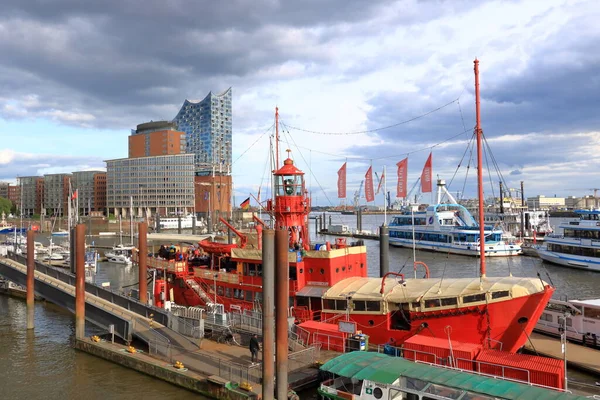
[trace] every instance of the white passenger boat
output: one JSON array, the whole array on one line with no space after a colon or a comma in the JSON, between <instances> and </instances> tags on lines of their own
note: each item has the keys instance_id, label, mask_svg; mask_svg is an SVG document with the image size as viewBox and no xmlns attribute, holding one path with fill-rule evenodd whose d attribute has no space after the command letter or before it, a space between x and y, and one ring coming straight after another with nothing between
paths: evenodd
<instances>
[{"instance_id":1,"label":"white passenger boat","mask_svg":"<svg viewBox=\"0 0 600 400\"><path fill-rule=\"evenodd\" d=\"M174 229L179 229L179 217L161 217L159 220L160 229L167 229L165 230ZM181 216L181 229L191 229L193 226L193 220L195 217L192 213L185 216Z\"/></svg>"},{"instance_id":2,"label":"white passenger boat","mask_svg":"<svg viewBox=\"0 0 600 400\"><path fill-rule=\"evenodd\" d=\"M469 211L463 206L457 203L453 196L445 189L445 181L438 179L438 204L428 206L426 211L420 211L408 210L399 215L395 216L389 225L389 245L408 247L448 253L477 256L480 254L479 226ZM485 228L485 256L514 256L522 253L520 245L515 242L502 240L503 230L489 226ZM441 203L443 195L448 196L449 203Z\"/></svg>"},{"instance_id":3,"label":"white passenger boat","mask_svg":"<svg viewBox=\"0 0 600 400\"><path fill-rule=\"evenodd\" d=\"M600 211L576 210L575 213L578 214L580 219L575 221L569 221L560 225L560 229L564 233L561 235L555 234L547 235L545 239L545 247L539 248L537 252L540 258L549 262L567 267L600 271Z\"/></svg>"},{"instance_id":4,"label":"white passenger boat","mask_svg":"<svg viewBox=\"0 0 600 400\"><path fill-rule=\"evenodd\" d=\"M566 333L569 340L580 342L585 342L586 345L595 346L600 346L600 299L578 300L559 300L551 299L547 305L536 325L534 330L544 333L557 336L561 336L561 329L566 326Z\"/></svg>"},{"instance_id":5,"label":"white passenger boat","mask_svg":"<svg viewBox=\"0 0 600 400\"><path fill-rule=\"evenodd\" d=\"M133 264L131 258L134 247L130 246L126 246L119 244L110 250L105 253L105 258L106 256L108 262L129 265Z\"/></svg>"}]
</instances>

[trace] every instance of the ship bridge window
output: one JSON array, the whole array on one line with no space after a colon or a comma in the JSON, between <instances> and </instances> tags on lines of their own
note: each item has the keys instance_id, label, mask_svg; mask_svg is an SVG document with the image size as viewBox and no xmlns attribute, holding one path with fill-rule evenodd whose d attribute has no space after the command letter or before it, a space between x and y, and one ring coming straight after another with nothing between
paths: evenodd
<instances>
[{"instance_id":1,"label":"ship bridge window","mask_svg":"<svg viewBox=\"0 0 600 400\"><path fill-rule=\"evenodd\" d=\"M473 295L463 296L463 303L470 303L484 301L486 300L486 294L484 293L480 293L482 294L477 294Z\"/></svg>"},{"instance_id":2,"label":"ship bridge window","mask_svg":"<svg viewBox=\"0 0 600 400\"><path fill-rule=\"evenodd\" d=\"M366 311L366 302L364 301L353 301L353 310L356 311Z\"/></svg>"},{"instance_id":3,"label":"ship bridge window","mask_svg":"<svg viewBox=\"0 0 600 400\"><path fill-rule=\"evenodd\" d=\"M380 311L381 309L381 303L378 301L367 301L366 304L367 311Z\"/></svg>"},{"instance_id":4,"label":"ship bridge window","mask_svg":"<svg viewBox=\"0 0 600 400\"><path fill-rule=\"evenodd\" d=\"M492 299L496 299L506 297L510 296L509 295L509 291L499 291L495 292L492 292Z\"/></svg>"},{"instance_id":5,"label":"ship bridge window","mask_svg":"<svg viewBox=\"0 0 600 400\"><path fill-rule=\"evenodd\" d=\"M331 299L323 299L323 309L335 310L335 300Z\"/></svg>"}]
</instances>

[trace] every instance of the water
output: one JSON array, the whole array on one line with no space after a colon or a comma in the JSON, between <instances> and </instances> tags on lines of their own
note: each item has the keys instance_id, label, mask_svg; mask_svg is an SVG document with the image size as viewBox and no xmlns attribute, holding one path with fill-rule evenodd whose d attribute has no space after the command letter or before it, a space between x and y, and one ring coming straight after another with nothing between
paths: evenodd
<instances>
[{"instance_id":1,"label":"water","mask_svg":"<svg viewBox=\"0 0 600 400\"><path fill-rule=\"evenodd\" d=\"M141 394L144 399L203 398L185 390L92 356L73 350L70 344L74 337L74 318L70 313L50 304L36 302L34 332L26 332L26 306L23 300L0 296L0 369L2 376L0 383L0 398L26 398L67 399L84 397L88 400L110 398L129 399L140 398ZM487 272L489 276L505 276L510 272L516 276L534 276L539 272L545 281L549 276L557 289L555 296L566 295L572 298L600 298L600 274L587 271L569 269L542 263L540 259L529 257L491 258L487 259ZM478 277L478 258L417 251L417 260L425 262L429 266L432 277ZM95 278L96 283L109 282L114 290L137 284L137 268L101 262ZM412 249L390 247L390 270L405 273L409 279L414 276L412 265ZM379 243L373 240L367 240L369 275L379 276ZM383 215L364 215L363 227L374 232L383 221ZM332 214L332 224L345 224L355 228L356 217L351 215ZM113 245L115 238L95 238L96 245ZM593 378L570 372L571 378L593 383ZM335 241L334 237L318 236L316 242ZM94 333L94 328L88 325L88 334ZM314 231L314 220L310 220L310 229ZM419 269L417 276L422 277L424 272Z\"/></svg>"}]
</instances>

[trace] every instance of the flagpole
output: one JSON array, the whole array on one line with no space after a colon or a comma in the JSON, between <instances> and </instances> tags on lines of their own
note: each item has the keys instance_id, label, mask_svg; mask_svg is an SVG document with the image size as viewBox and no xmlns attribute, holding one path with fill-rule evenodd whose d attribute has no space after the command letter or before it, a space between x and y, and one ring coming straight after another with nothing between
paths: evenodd
<instances>
[{"instance_id":1,"label":"flagpole","mask_svg":"<svg viewBox=\"0 0 600 400\"><path fill-rule=\"evenodd\" d=\"M387 225L387 210L386 197L387 193L386 174L386 168L384 164L383 169L383 173L382 180L383 178L384 191L383 195L384 199L384 225Z\"/></svg>"}]
</instances>

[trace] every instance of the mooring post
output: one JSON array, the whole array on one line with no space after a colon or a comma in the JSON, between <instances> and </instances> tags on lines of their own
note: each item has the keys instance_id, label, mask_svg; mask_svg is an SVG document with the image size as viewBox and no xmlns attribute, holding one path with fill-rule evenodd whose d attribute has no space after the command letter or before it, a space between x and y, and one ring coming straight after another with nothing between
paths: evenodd
<instances>
[{"instance_id":1,"label":"mooring post","mask_svg":"<svg viewBox=\"0 0 600 400\"><path fill-rule=\"evenodd\" d=\"M276 377L277 399L286 399L288 388L288 319L289 285L289 238L287 229L275 231L276 270L275 274L276 284L276 297L275 301L276 325Z\"/></svg>"},{"instance_id":2,"label":"mooring post","mask_svg":"<svg viewBox=\"0 0 600 400\"><path fill-rule=\"evenodd\" d=\"M69 265L71 273L74 274L76 273L76 229L77 228L74 227L70 228L69 247L69 254L70 252L69 261Z\"/></svg>"},{"instance_id":3,"label":"mooring post","mask_svg":"<svg viewBox=\"0 0 600 400\"><path fill-rule=\"evenodd\" d=\"M138 225L138 254L139 262L138 260L139 270L139 301L144 304L147 304L148 301L147 296L147 260L148 256L147 235L147 226L146 222L140 222Z\"/></svg>"},{"instance_id":4,"label":"mooring post","mask_svg":"<svg viewBox=\"0 0 600 400\"><path fill-rule=\"evenodd\" d=\"M27 318L27 329L34 329L34 282L35 260L34 231L30 229L27 233L27 266L26 289Z\"/></svg>"},{"instance_id":5,"label":"mooring post","mask_svg":"<svg viewBox=\"0 0 600 400\"><path fill-rule=\"evenodd\" d=\"M182 234L182 222L180 214L178 217L178 234Z\"/></svg>"},{"instance_id":6,"label":"mooring post","mask_svg":"<svg viewBox=\"0 0 600 400\"><path fill-rule=\"evenodd\" d=\"M357 230L358 232L362 232L362 211L359 207L356 213L357 217Z\"/></svg>"},{"instance_id":7,"label":"mooring post","mask_svg":"<svg viewBox=\"0 0 600 400\"><path fill-rule=\"evenodd\" d=\"M154 220L155 220L155 231L156 233L160 233L161 232L160 223L160 215L157 209Z\"/></svg>"},{"instance_id":8,"label":"mooring post","mask_svg":"<svg viewBox=\"0 0 600 400\"><path fill-rule=\"evenodd\" d=\"M75 305L76 327L76 339L83 339L85 336L85 230L86 228L84 224L77 224L75 228L76 238L76 246L75 253L76 259L75 266L76 270Z\"/></svg>"},{"instance_id":9,"label":"mooring post","mask_svg":"<svg viewBox=\"0 0 600 400\"><path fill-rule=\"evenodd\" d=\"M387 225L383 224L380 228L380 276L382 277L389 272L389 229Z\"/></svg>"},{"instance_id":10,"label":"mooring post","mask_svg":"<svg viewBox=\"0 0 600 400\"><path fill-rule=\"evenodd\" d=\"M197 219L195 212L192 219L192 235L196 235L196 217Z\"/></svg>"},{"instance_id":11,"label":"mooring post","mask_svg":"<svg viewBox=\"0 0 600 400\"><path fill-rule=\"evenodd\" d=\"M263 273L263 310L262 333L263 338L262 355L263 364L262 379L262 399L272 399L274 396L274 352L275 334L274 330L275 324L275 230L265 229L262 233L262 251Z\"/></svg>"}]
</instances>

